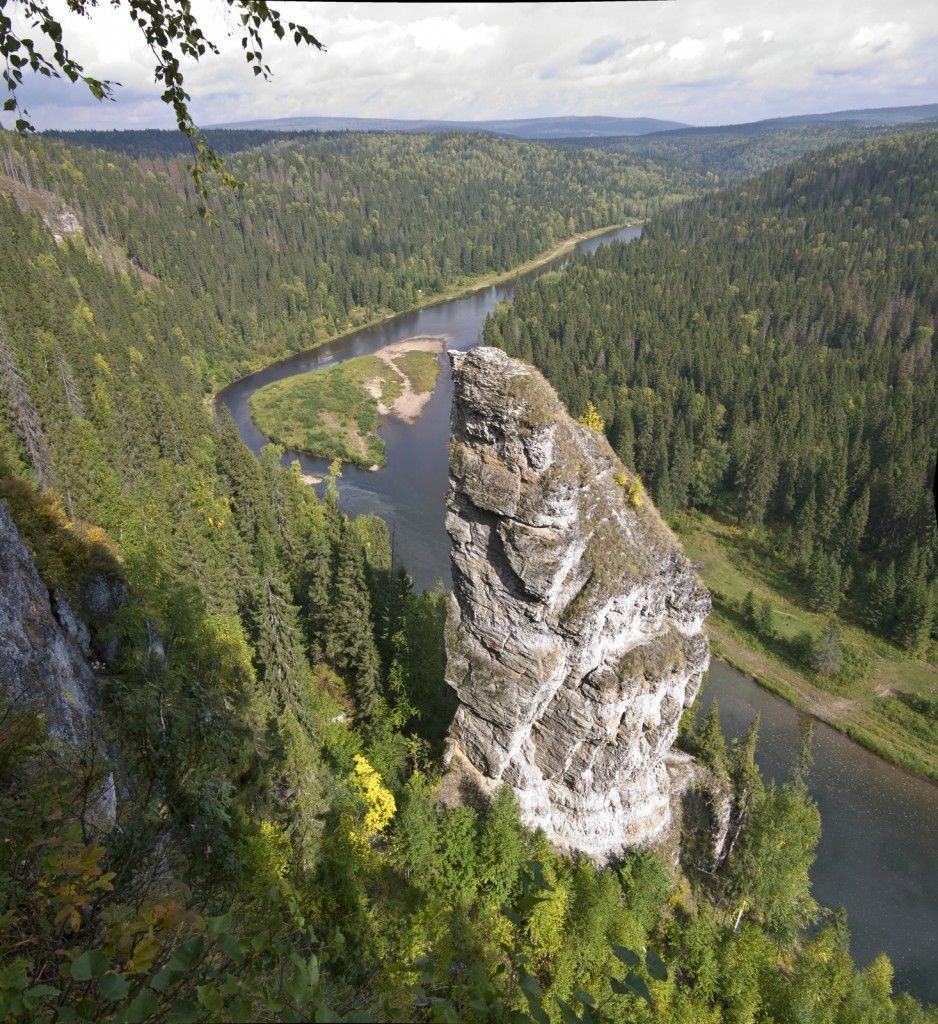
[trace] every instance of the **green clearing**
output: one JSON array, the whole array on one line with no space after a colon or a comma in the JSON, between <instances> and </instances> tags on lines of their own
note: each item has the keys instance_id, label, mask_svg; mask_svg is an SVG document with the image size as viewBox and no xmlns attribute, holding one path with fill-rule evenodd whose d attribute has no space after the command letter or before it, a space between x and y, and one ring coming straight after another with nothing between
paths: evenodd
<instances>
[{"instance_id":1,"label":"green clearing","mask_svg":"<svg viewBox=\"0 0 938 1024\"><path fill-rule=\"evenodd\" d=\"M434 391L439 371L439 354L434 351L424 351L415 349L394 357L393 361L409 381L410 386L414 393L419 395Z\"/></svg>"},{"instance_id":2,"label":"green clearing","mask_svg":"<svg viewBox=\"0 0 938 1024\"><path fill-rule=\"evenodd\" d=\"M390 362L375 355L360 356L336 366L295 376L259 389L251 398L252 416L259 429L272 440L293 450L327 458L337 458L364 468L385 465L384 443L377 431L380 425L379 404L388 409L410 392L418 396L433 391L439 370L439 358L436 352L412 350L394 356Z\"/></svg>"},{"instance_id":3,"label":"green clearing","mask_svg":"<svg viewBox=\"0 0 938 1024\"><path fill-rule=\"evenodd\" d=\"M252 417L260 430L272 440L294 450L328 458L336 458L364 467L384 464L384 444L376 432L379 426L378 401L388 406L401 394L401 379L394 369L374 355L354 358L335 367L301 374L259 389L251 398Z\"/></svg>"},{"instance_id":4,"label":"green clearing","mask_svg":"<svg viewBox=\"0 0 938 1024\"><path fill-rule=\"evenodd\" d=\"M938 781L938 666L909 657L892 645L855 622L849 605L834 618L842 633L844 654L842 670L826 678L805 665L804 634L816 639L832 618L829 614L811 612L791 568L765 544L728 519L695 514L676 515L673 523L689 558L701 565L699 573L713 595L713 611L708 621L714 653L787 700L843 732L887 760ZM742 610L747 593L752 589L758 607L768 600L774 609L774 628L770 636L762 633L747 620Z\"/></svg>"}]
</instances>

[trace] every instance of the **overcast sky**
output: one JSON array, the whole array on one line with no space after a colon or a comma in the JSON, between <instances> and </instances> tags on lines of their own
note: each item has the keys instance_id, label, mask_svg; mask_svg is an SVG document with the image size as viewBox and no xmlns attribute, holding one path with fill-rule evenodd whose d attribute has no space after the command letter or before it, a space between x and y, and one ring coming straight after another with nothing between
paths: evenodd
<instances>
[{"instance_id":1,"label":"overcast sky","mask_svg":"<svg viewBox=\"0 0 938 1024\"><path fill-rule=\"evenodd\" d=\"M195 0L207 33L223 52L185 71L198 124L305 115L472 119L593 114L660 117L698 124L732 123L788 114L938 102L938 4L933 0L681 0L640 3L474 5L470 4L270 3L294 20L301 21L329 48L325 54L272 39L265 50L275 78L268 84L250 74L241 54L237 21L219 0ZM153 80L153 59L124 11L103 4L86 19L67 13L63 0L49 4L61 16L65 42L90 73L121 82L116 103L98 103L80 86L35 77L22 94L33 120L39 128L172 127L173 121Z\"/></svg>"}]
</instances>

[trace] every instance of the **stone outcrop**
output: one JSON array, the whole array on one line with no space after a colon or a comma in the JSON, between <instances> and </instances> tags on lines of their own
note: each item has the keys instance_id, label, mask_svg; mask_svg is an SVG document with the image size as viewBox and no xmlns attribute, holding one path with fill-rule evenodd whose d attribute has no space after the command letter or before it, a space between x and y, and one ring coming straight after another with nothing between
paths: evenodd
<instances>
[{"instance_id":1,"label":"stone outcrop","mask_svg":"<svg viewBox=\"0 0 938 1024\"><path fill-rule=\"evenodd\" d=\"M88 754L97 744L94 723L96 711L95 680L91 665L94 655L91 633L63 593L50 593L38 573L31 554L19 534L4 503L0 504L0 685L7 699L15 705L35 705L45 716L51 736ZM108 774L89 814L96 824L106 827L115 820L116 802L113 775ZM109 586L102 578L97 591Z\"/></svg>"},{"instance_id":2,"label":"stone outcrop","mask_svg":"<svg viewBox=\"0 0 938 1024\"><path fill-rule=\"evenodd\" d=\"M452 354L454 381L447 528L452 540L453 589L447 623L447 680L460 701L447 739L450 768L489 792L503 780L514 788L526 823L543 829L555 844L605 862L632 845L659 843L672 827L672 808L689 782L687 759L670 754L682 711L694 701L710 656L702 624L711 604L674 537L646 498L636 503L627 494L628 477L603 435L574 421L539 372L489 347Z\"/></svg>"}]
</instances>

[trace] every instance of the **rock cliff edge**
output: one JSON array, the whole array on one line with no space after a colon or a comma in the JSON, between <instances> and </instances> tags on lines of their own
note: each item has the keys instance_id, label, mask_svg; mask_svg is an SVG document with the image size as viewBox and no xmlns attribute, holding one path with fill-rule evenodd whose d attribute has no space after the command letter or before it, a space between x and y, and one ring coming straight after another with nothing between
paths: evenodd
<instances>
[{"instance_id":1,"label":"rock cliff edge","mask_svg":"<svg viewBox=\"0 0 938 1024\"><path fill-rule=\"evenodd\" d=\"M688 759L670 754L682 710L694 701L710 656L702 625L711 603L673 536L645 497L638 508L627 491L628 476L602 435L574 421L540 373L493 348L452 353L454 380L447 528L451 538L454 582L447 622L447 680L460 701L447 739L451 771L464 773L488 792L503 780L514 788L526 823L543 829L554 843L604 862L631 846L659 841L671 826L673 797L688 785Z\"/></svg>"}]
</instances>

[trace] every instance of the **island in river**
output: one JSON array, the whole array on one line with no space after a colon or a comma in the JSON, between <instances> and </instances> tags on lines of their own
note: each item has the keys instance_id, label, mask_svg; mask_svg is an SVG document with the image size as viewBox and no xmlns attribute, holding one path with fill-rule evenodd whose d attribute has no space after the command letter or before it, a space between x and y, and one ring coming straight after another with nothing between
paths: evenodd
<instances>
[{"instance_id":1,"label":"island in river","mask_svg":"<svg viewBox=\"0 0 938 1024\"><path fill-rule=\"evenodd\" d=\"M251 396L251 415L260 430L274 441L294 450L375 470L385 464L384 442L378 433L382 416L392 416L406 423L414 423L431 399L438 377L444 342L440 337L414 337L385 346L371 354L359 356L329 368L307 372L266 385Z\"/></svg>"}]
</instances>

